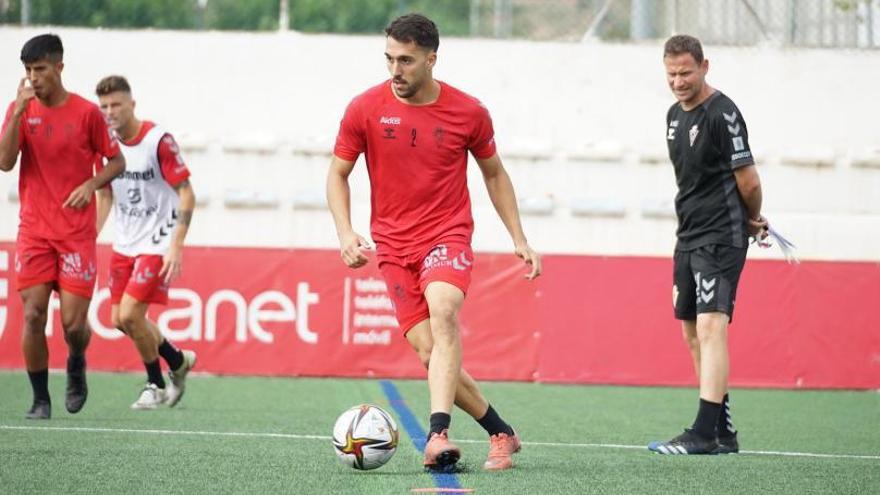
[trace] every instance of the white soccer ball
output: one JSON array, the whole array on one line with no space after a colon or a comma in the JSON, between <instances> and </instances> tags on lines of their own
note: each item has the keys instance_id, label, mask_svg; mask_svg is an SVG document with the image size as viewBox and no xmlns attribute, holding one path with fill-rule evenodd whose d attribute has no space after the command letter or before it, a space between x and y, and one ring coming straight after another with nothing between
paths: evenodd
<instances>
[{"instance_id":1,"label":"white soccer ball","mask_svg":"<svg viewBox=\"0 0 880 495\"><path fill-rule=\"evenodd\" d=\"M389 413L374 405L363 404L349 409L341 414L336 421L333 430L333 444L335 453L343 464L358 470L369 470L378 468L387 463L395 453L397 447L399 435L396 423Z\"/></svg>"}]
</instances>

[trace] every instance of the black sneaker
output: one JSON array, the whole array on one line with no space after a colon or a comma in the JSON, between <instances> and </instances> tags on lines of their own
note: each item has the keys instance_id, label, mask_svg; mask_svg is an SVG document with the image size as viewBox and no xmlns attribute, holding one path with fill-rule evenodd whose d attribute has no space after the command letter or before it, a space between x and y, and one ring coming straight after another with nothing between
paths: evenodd
<instances>
[{"instance_id":1,"label":"black sneaker","mask_svg":"<svg viewBox=\"0 0 880 495\"><path fill-rule=\"evenodd\" d=\"M30 410L26 414L26 419L43 419L47 420L51 418L51 403L48 401L35 399Z\"/></svg>"},{"instance_id":2,"label":"black sneaker","mask_svg":"<svg viewBox=\"0 0 880 495\"><path fill-rule=\"evenodd\" d=\"M670 455L710 455L715 454L719 444L715 438L707 438L700 435L691 429L685 429L682 434L666 442L651 442L647 448L656 453Z\"/></svg>"},{"instance_id":3,"label":"black sneaker","mask_svg":"<svg viewBox=\"0 0 880 495\"><path fill-rule=\"evenodd\" d=\"M736 432L731 435L719 436L717 442L718 440L718 446L715 450L714 454L722 454L739 453L739 447Z\"/></svg>"},{"instance_id":4,"label":"black sneaker","mask_svg":"<svg viewBox=\"0 0 880 495\"><path fill-rule=\"evenodd\" d=\"M86 380L86 364L85 357L76 357L70 356L67 361L66 410L71 413L76 413L80 411L86 402L88 391Z\"/></svg>"}]
</instances>

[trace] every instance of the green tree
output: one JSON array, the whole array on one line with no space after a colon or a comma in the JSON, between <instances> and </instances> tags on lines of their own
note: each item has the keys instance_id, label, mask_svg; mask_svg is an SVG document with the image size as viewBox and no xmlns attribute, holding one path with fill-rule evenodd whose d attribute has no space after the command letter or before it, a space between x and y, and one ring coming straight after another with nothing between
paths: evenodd
<instances>
[{"instance_id":1,"label":"green tree","mask_svg":"<svg viewBox=\"0 0 880 495\"><path fill-rule=\"evenodd\" d=\"M227 30L273 30L278 28L279 0L208 0L205 15L205 27L210 29ZM291 0L294 4L297 0Z\"/></svg>"}]
</instances>

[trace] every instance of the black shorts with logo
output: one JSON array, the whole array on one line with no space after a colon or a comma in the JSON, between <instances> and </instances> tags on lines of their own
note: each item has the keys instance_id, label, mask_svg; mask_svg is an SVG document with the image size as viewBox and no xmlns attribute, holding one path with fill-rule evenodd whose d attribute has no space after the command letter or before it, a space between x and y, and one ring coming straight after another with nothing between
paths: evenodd
<instances>
[{"instance_id":1,"label":"black shorts with logo","mask_svg":"<svg viewBox=\"0 0 880 495\"><path fill-rule=\"evenodd\" d=\"M676 250L674 254L673 298L675 317L680 320L695 320L698 313L719 312L727 314L732 321L738 281L746 260L747 248L738 248L725 245L713 244L686 251Z\"/></svg>"}]
</instances>

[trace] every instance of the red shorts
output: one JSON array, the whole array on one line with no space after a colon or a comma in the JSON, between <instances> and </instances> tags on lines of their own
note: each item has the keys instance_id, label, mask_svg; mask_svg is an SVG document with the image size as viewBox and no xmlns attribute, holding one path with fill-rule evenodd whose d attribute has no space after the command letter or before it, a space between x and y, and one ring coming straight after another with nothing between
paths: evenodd
<instances>
[{"instance_id":1,"label":"red shorts","mask_svg":"<svg viewBox=\"0 0 880 495\"><path fill-rule=\"evenodd\" d=\"M96 239L76 239L54 240L32 235L19 231L16 243L16 282L19 291L38 285L52 282L56 289L61 289L88 299L92 297L96 280L97 265L96 260Z\"/></svg>"},{"instance_id":2,"label":"red shorts","mask_svg":"<svg viewBox=\"0 0 880 495\"><path fill-rule=\"evenodd\" d=\"M437 281L448 282L466 293L470 284L473 261L473 253L470 246L464 243L446 242L434 246L424 254L403 258L388 256L379 256L379 267L387 286L389 296L393 304L398 322L405 335L414 325L430 317L429 310L424 293L428 284Z\"/></svg>"},{"instance_id":3,"label":"red shorts","mask_svg":"<svg viewBox=\"0 0 880 495\"><path fill-rule=\"evenodd\" d=\"M159 274L163 264L163 255L139 255L135 257L128 257L113 251L111 262L109 283L111 296L111 304L118 305L124 293L143 303L167 304L169 286Z\"/></svg>"}]
</instances>

